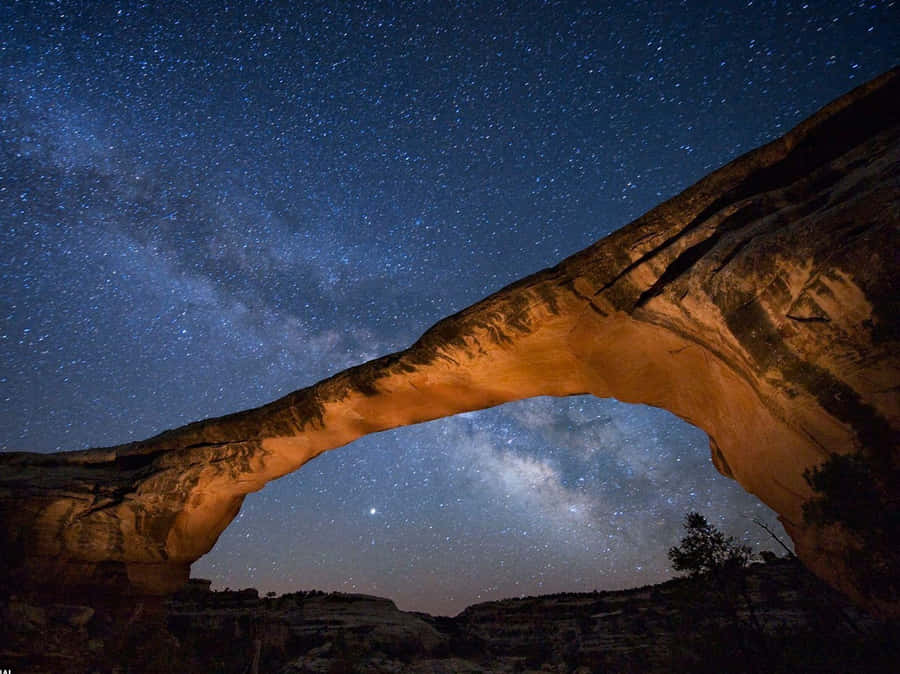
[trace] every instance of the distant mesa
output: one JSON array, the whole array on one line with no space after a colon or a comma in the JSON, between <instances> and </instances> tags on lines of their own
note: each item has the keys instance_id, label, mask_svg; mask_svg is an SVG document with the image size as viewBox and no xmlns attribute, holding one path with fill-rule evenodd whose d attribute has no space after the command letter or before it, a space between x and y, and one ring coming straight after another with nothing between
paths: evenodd
<instances>
[{"instance_id":1,"label":"distant mesa","mask_svg":"<svg viewBox=\"0 0 900 674\"><path fill-rule=\"evenodd\" d=\"M55 454L13 453L0 456L0 572L3 583L107 585L136 592L167 593L185 584L191 563L209 550L240 509L243 497L320 454L370 433L539 395L590 394L665 408L708 433L713 464L778 512L804 564L830 583L884 613L898 614L898 604L863 596L846 559L858 540L839 526L806 525L802 506L814 495L803 473L836 454L864 451L897 467L900 371L897 234L900 205L900 71L894 70L833 102L781 138L730 163L627 226L555 266L525 278L435 325L408 349L344 371L262 407L168 431L145 441L108 448ZM900 500L895 480L881 480L887 499Z\"/></svg>"}]
</instances>

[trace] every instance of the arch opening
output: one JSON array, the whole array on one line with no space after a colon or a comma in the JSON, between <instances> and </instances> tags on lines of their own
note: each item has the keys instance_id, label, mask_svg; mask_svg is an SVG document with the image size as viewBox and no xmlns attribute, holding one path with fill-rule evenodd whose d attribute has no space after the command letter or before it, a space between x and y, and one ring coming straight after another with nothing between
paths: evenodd
<instances>
[{"instance_id":1,"label":"arch opening","mask_svg":"<svg viewBox=\"0 0 900 674\"><path fill-rule=\"evenodd\" d=\"M661 581L671 576L665 551L680 538L682 517L689 510L701 510L722 529L759 549L772 549L772 539L751 521L757 517L780 531L775 513L711 466L706 434L664 410L585 395L562 398L537 397L362 438L336 452L328 452L246 498L240 514L208 554L193 563L193 575L209 578L219 587L255 587L262 592L317 589L385 595L404 609L451 615L476 602L512 596L631 587Z\"/></svg>"}]
</instances>

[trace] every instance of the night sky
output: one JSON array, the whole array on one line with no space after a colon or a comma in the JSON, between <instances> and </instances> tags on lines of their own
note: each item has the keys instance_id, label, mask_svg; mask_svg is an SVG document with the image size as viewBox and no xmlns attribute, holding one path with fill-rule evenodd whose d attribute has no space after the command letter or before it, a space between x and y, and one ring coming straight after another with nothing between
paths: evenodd
<instances>
[{"instance_id":1,"label":"night sky","mask_svg":"<svg viewBox=\"0 0 900 674\"><path fill-rule=\"evenodd\" d=\"M397 2L259 3L3 2L0 15L0 448L48 451L118 444L199 419L260 405L351 365L406 347L436 321L612 232L736 156L778 136L829 101L900 61L900 9L895 2ZM693 508L754 547L777 547L752 519L775 525L774 514L713 469L705 434L658 409L578 396L562 400L541 398L371 436L324 455L247 499L240 515L193 572L218 586L356 591L393 597L401 608L452 614L477 601L517 595L618 588L660 581L671 575L665 550L680 539L682 517Z\"/></svg>"}]
</instances>

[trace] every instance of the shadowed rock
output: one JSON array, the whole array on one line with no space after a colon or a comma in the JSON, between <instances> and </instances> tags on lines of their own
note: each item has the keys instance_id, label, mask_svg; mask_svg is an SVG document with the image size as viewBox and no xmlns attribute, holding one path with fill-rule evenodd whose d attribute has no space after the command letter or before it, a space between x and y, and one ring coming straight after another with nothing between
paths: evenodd
<instances>
[{"instance_id":1,"label":"shadowed rock","mask_svg":"<svg viewBox=\"0 0 900 674\"><path fill-rule=\"evenodd\" d=\"M209 592L209 581L194 580L191 588L162 602L145 599L123 605L69 605L21 598L0 602L0 656L11 671L92 674L99 672L165 672L194 673L255 671L285 674L364 672L371 674L473 674L638 672L642 674L800 672L887 672L896 670L896 626L867 616L809 574L795 559L775 559L721 576L702 576L622 591L558 594L491 601L471 606L454 617L400 611L392 601L365 595L308 591L263 598L254 589Z\"/></svg>"},{"instance_id":2,"label":"shadowed rock","mask_svg":"<svg viewBox=\"0 0 900 674\"><path fill-rule=\"evenodd\" d=\"M804 525L802 505L812 495L802 473L831 455L865 449L897 460L900 368L898 353L897 223L900 210L900 78L897 69L833 102L781 138L734 161L622 229L550 269L531 275L432 327L411 348L350 369L262 407L168 431L146 441L110 448L53 454L11 453L0 457L0 565L7 582L113 584L148 592L168 592L186 581L190 563L207 552L238 512L244 496L320 454L370 433L539 395L563 396L586 393L665 408L709 433L713 464L779 513L802 559L815 573L853 595L855 588L841 555L849 543L839 532Z\"/></svg>"}]
</instances>

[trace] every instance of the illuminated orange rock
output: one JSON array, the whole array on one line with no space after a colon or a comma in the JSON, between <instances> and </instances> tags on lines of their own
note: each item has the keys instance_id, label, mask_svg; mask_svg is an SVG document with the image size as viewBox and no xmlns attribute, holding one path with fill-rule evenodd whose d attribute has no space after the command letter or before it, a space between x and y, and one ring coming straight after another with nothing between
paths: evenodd
<instances>
[{"instance_id":1,"label":"illuminated orange rock","mask_svg":"<svg viewBox=\"0 0 900 674\"><path fill-rule=\"evenodd\" d=\"M811 494L802 472L830 455L866 447L897 456L900 368L898 343L897 230L900 207L900 131L896 103L900 98L900 78L895 70L837 100L781 138L738 159L636 221L550 269L531 275L434 326L407 350L352 368L265 406L169 431L146 441L110 448L49 455L9 454L0 459L0 548L9 580L127 583L143 591L168 592L186 580L190 563L208 551L238 511L245 496L327 450L342 446L365 434L538 395L591 394L666 408L709 434L713 464L779 513L804 562L823 578L853 594L839 555L844 540L803 525L802 505Z\"/></svg>"}]
</instances>

